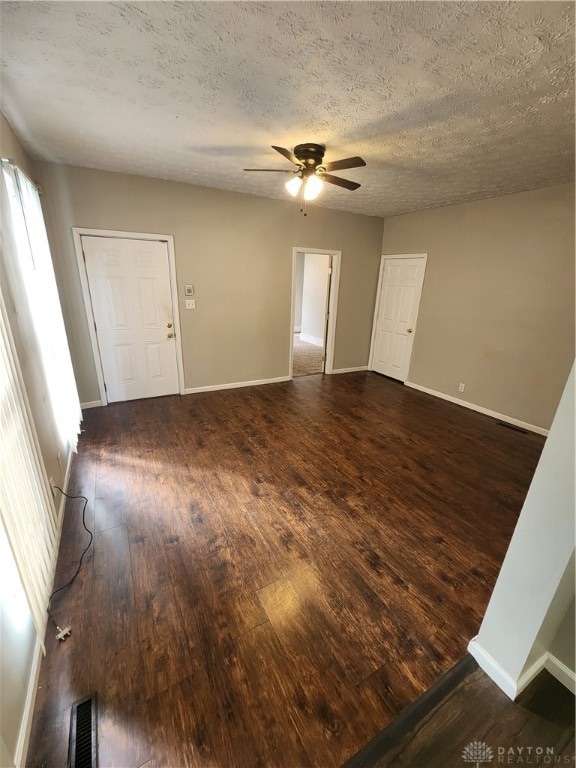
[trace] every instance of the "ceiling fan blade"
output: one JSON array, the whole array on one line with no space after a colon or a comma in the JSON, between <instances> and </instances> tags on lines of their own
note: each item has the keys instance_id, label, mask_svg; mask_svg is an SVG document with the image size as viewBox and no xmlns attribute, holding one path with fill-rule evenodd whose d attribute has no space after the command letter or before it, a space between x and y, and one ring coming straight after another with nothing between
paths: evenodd
<instances>
[{"instance_id":1,"label":"ceiling fan blade","mask_svg":"<svg viewBox=\"0 0 576 768\"><path fill-rule=\"evenodd\" d=\"M322 180L335 185L342 187L351 191L355 190L361 186L359 183L328 174L323 173L319 175Z\"/></svg>"},{"instance_id":2,"label":"ceiling fan blade","mask_svg":"<svg viewBox=\"0 0 576 768\"><path fill-rule=\"evenodd\" d=\"M245 171L267 172L284 173L288 173L292 174L297 172L296 170L286 169L265 169L247 168L242 169Z\"/></svg>"},{"instance_id":3,"label":"ceiling fan blade","mask_svg":"<svg viewBox=\"0 0 576 768\"><path fill-rule=\"evenodd\" d=\"M302 164L292 152L287 149L280 147L272 145L272 148L278 152L282 155L288 160L292 163L296 165L301 166Z\"/></svg>"},{"instance_id":4,"label":"ceiling fan blade","mask_svg":"<svg viewBox=\"0 0 576 768\"><path fill-rule=\"evenodd\" d=\"M323 165L327 171L333 171L353 168L366 166L366 162L359 156L347 158L338 161L323 163Z\"/></svg>"}]
</instances>

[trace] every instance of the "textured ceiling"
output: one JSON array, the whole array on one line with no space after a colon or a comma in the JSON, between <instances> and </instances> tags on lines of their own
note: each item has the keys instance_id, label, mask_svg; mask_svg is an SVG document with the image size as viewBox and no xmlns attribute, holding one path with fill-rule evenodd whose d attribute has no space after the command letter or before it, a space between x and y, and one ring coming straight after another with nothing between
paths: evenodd
<instances>
[{"instance_id":1,"label":"textured ceiling","mask_svg":"<svg viewBox=\"0 0 576 768\"><path fill-rule=\"evenodd\" d=\"M318 204L333 208L382 216L540 187L571 180L574 174L574 4L561 2L1 2L2 110L32 155L52 161L163 178L285 199L282 174L244 174L242 167L291 167L270 145L289 147L308 141L327 144L326 161L357 154L365 158L368 167L339 173L362 184L357 192L326 188Z\"/></svg>"}]
</instances>

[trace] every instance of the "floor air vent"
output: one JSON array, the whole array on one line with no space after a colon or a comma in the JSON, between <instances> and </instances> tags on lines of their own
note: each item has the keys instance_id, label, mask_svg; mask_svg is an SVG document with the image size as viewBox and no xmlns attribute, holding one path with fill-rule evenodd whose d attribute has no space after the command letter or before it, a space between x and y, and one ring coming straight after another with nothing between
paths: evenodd
<instances>
[{"instance_id":1,"label":"floor air vent","mask_svg":"<svg viewBox=\"0 0 576 768\"><path fill-rule=\"evenodd\" d=\"M97 698L95 693L75 702L72 706L71 713L68 760L68 768L97 768Z\"/></svg>"}]
</instances>

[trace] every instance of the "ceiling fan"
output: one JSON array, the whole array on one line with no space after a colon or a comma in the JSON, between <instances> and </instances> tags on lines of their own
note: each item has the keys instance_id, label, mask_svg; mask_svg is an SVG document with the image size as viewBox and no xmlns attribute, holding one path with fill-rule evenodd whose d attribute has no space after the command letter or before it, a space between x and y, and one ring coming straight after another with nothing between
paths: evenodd
<instances>
[{"instance_id":1,"label":"ceiling fan","mask_svg":"<svg viewBox=\"0 0 576 768\"><path fill-rule=\"evenodd\" d=\"M285 185L289 193L295 197L301 195L303 211L305 202L316 199L320 193L325 182L353 191L360 187L360 184L331 174L330 171L347 169L366 166L365 160L357 156L327 163L323 162L325 146L313 143L305 143L294 146L294 152L278 146L271 147L296 166L296 169L266 169L244 168L245 171L286 173L295 174Z\"/></svg>"}]
</instances>

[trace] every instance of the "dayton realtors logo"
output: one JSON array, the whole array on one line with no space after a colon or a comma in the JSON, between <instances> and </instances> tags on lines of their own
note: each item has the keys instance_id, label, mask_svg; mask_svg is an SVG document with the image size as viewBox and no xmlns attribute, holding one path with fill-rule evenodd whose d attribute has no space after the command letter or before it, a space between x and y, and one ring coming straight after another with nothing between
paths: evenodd
<instances>
[{"instance_id":1,"label":"dayton realtors logo","mask_svg":"<svg viewBox=\"0 0 576 768\"><path fill-rule=\"evenodd\" d=\"M567 765L574 764L575 756L563 755L556 755L554 751L554 747L548 746L526 746L522 747L497 747L497 762L501 764L538 766Z\"/></svg>"},{"instance_id":2,"label":"dayton realtors logo","mask_svg":"<svg viewBox=\"0 0 576 768\"><path fill-rule=\"evenodd\" d=\"M508 747L498 746L496 750L496 758L495 762L499 764L516 765L545 766L570 765L575 763L575 758L568 755L556 755L553 747L536 746ZM471 741L462 752L462 758L464 762L474 764L475 768L480 768L484 764L492 763L495 759L494 750L483 741Z\"/></svg>"},{"instance_id":3,"label":"dayton realtors logo","mask_svg":"<svg viewBox=\"0 0 576 768\"><path fill-rule=\"evenodd\" d=\"M474 763L476 768L480 768L481 764L493 762L493 752L491 748L483 742L477 741L473 741L466 746L462 754L462 759L468 763Z\"/></svg>"}]
</instances>

